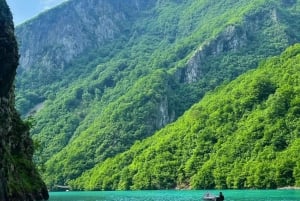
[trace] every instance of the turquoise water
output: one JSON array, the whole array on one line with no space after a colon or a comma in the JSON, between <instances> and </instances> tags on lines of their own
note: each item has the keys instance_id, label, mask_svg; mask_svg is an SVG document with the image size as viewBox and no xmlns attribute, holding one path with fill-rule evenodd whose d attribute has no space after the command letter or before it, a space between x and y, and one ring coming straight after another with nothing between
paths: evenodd
<instances>
[{"instance_id":1,"label":"turquoise water","mask_svg":"<svg viewBox=\"0 0 300 201\"><path fill-rule=\"evenodd\" d=\"M207 192L214 193L212 194L218 195L219 191L214 190L208 191L195 191L181 190L175 191L116 191L108 192L109 191L100 192L50 192L50 201L202 201L202 196ZM300 201L300 190L225 190L221 192L225 195L225 201Z\"/></svg>"}]
</instances>

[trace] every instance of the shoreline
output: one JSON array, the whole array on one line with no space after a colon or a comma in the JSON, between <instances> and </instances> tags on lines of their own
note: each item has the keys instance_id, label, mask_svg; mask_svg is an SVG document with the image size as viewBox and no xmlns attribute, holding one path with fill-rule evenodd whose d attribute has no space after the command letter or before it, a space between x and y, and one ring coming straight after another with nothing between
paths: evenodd
<instances>
[{"instance_id":1,"label":"shoreline","mask_svg":"<svg viewBox=\"0 0 300 201\"><path fill-rule=\"evenodd\" d=\"M292 186L288 186L284 187L276 188L279 190L300 190L300 187Z\"/></svg>"}]
</instances>

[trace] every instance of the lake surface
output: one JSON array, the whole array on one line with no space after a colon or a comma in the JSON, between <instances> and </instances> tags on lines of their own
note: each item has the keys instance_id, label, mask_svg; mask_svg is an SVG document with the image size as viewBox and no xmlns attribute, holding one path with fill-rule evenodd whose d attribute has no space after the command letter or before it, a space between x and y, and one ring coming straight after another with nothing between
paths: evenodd
<instances>
[{"instance_id":1,"label":"lake surface","mask_svg":"<svg viewBox=\"0 0 300 201\"><path fill-rule=\"evenodd\" d=\"M212 194L218 195L219 191L215 190L203 190L199 191L179 190L171 190L169 191L116 191L108 192L110 191L96 192L71 192L73 191L65 192L50 192L50 201L202 201L202 196L207 192L214 193ZM225 201L300 201L300 190L222 190L225 197Z\"/></svg>"}]
</instances>

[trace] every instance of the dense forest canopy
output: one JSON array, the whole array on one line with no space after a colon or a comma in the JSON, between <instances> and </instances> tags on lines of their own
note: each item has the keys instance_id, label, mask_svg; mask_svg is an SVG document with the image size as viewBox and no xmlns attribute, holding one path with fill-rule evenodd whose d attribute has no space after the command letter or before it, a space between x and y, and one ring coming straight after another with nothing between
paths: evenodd
<instances>
[{"instance_id":1,"label":"dense forest canopy","mask_svg":"<svg viewBox=\"0 0 300 201\"><path fill-rule=\"evenodd\" d=\"M83 180L89 178L89 174L96 174L94 171L105 166L119 154L125 152L137 144L152 147L152 143L146 139L161 129L176 121L208 92L232 80L251 69L257 68L258 64L268 57L280 54L287 47L300 41L299 2L283 0L223 1L190 0L178 1L171 0L161 1L154 0L144 1L129 0L127 5L123 1L71 0L18 27L16 31L20 46L21 61L16 84L17 90L16 104L23 116L34 115L32 134L37 146L35 158L49 188L59 185L72 184L78 188L93 189L152 189L182 187L188 186L193 188L212 187L245 188L258 185L243 181L236 181L235 176L229 181L220 174L239 167L226 166L225 171L220 161L219 179L211 167L217 167L214 161L219 151L210 145L220 145L224 137L236 130L235 121L252 111L254 102L261 103L277 90L277 85L267 79L252 84L253 94L236 94L237 98L243 99L244 103L229 106L218 112L213 109L219 105L211 106L210 113L202 114L210 126L199 137L207 140L201 144L183 131L170 139L164 139L171 144L173 138L183 138L180 144L173 144L168 153L159 160L154 157L161 152L151 150L155 164L142 163L144 169L156 168L156 178L149 183L148 175L141 169L127 174L130 169L122 170L123 174L113 177L109 173L105 184L92 183L88 185ZM182 129L199 131L204 124L196 121L188 124ZM239 139L243 142L243 134L249 128L239 131L232 140ZM250 163L247 157L241 156L236 162ZM171 162L161 167L164 157L169 157ZM237 150L231 148L228 153L230 158ZM289 144L277 146L284 151ZM210 122L211 115L220 121ZM287 141L279 136L278 143ZM215 104L224 104L230 100L224 100ZM175 176L178 166L180 166L179 175ZM197 155L203 155L203 160L198 159ZM222 163L231 164L225 158ZM282 185L276 181L273 187ZM241 113L246 106L246 114ZM210 154L212 150L216 151L215 155ZM185 144L191 146L187 150ZM211 179L200 180L207 177Z\"/></svg>"},{"instance_id":2,"label":"dense forest canopy","mask_svg":"<svg viewBox=\"0 0 300 201\"><path fill-rule=\"evenodd\" d=\"M249 188L272 188L300 185L300 158L299 154L300 148L300 59L300 45L298 44L287 49L281 56L270 59L260 65L257 70L246 73L230 83L222 86L205 96L200 102L196 104L174 123L167 126L148 139L134 144L130 150L107 160L70 183L75 189L96 190L162 189L185 188L205 189L216 188L234 188L238 189Z\"/></svg>"}]
</instances>

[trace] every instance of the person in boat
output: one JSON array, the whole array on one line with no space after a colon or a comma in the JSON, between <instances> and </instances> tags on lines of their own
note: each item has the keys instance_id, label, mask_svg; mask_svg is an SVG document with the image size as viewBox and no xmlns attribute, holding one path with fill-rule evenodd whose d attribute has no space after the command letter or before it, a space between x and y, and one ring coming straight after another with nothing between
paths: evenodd
<instances>
[{"instance_id":1,"label":"person in boat","mask_svg":"<svg viewBox=\"0 0 300 201\"><path fill-rule=\"evenodd\" d=\"M218 197L217 197L216 201L224 201L225 198L222 192L220 192Z\"/></svg>"}]
</instances>

